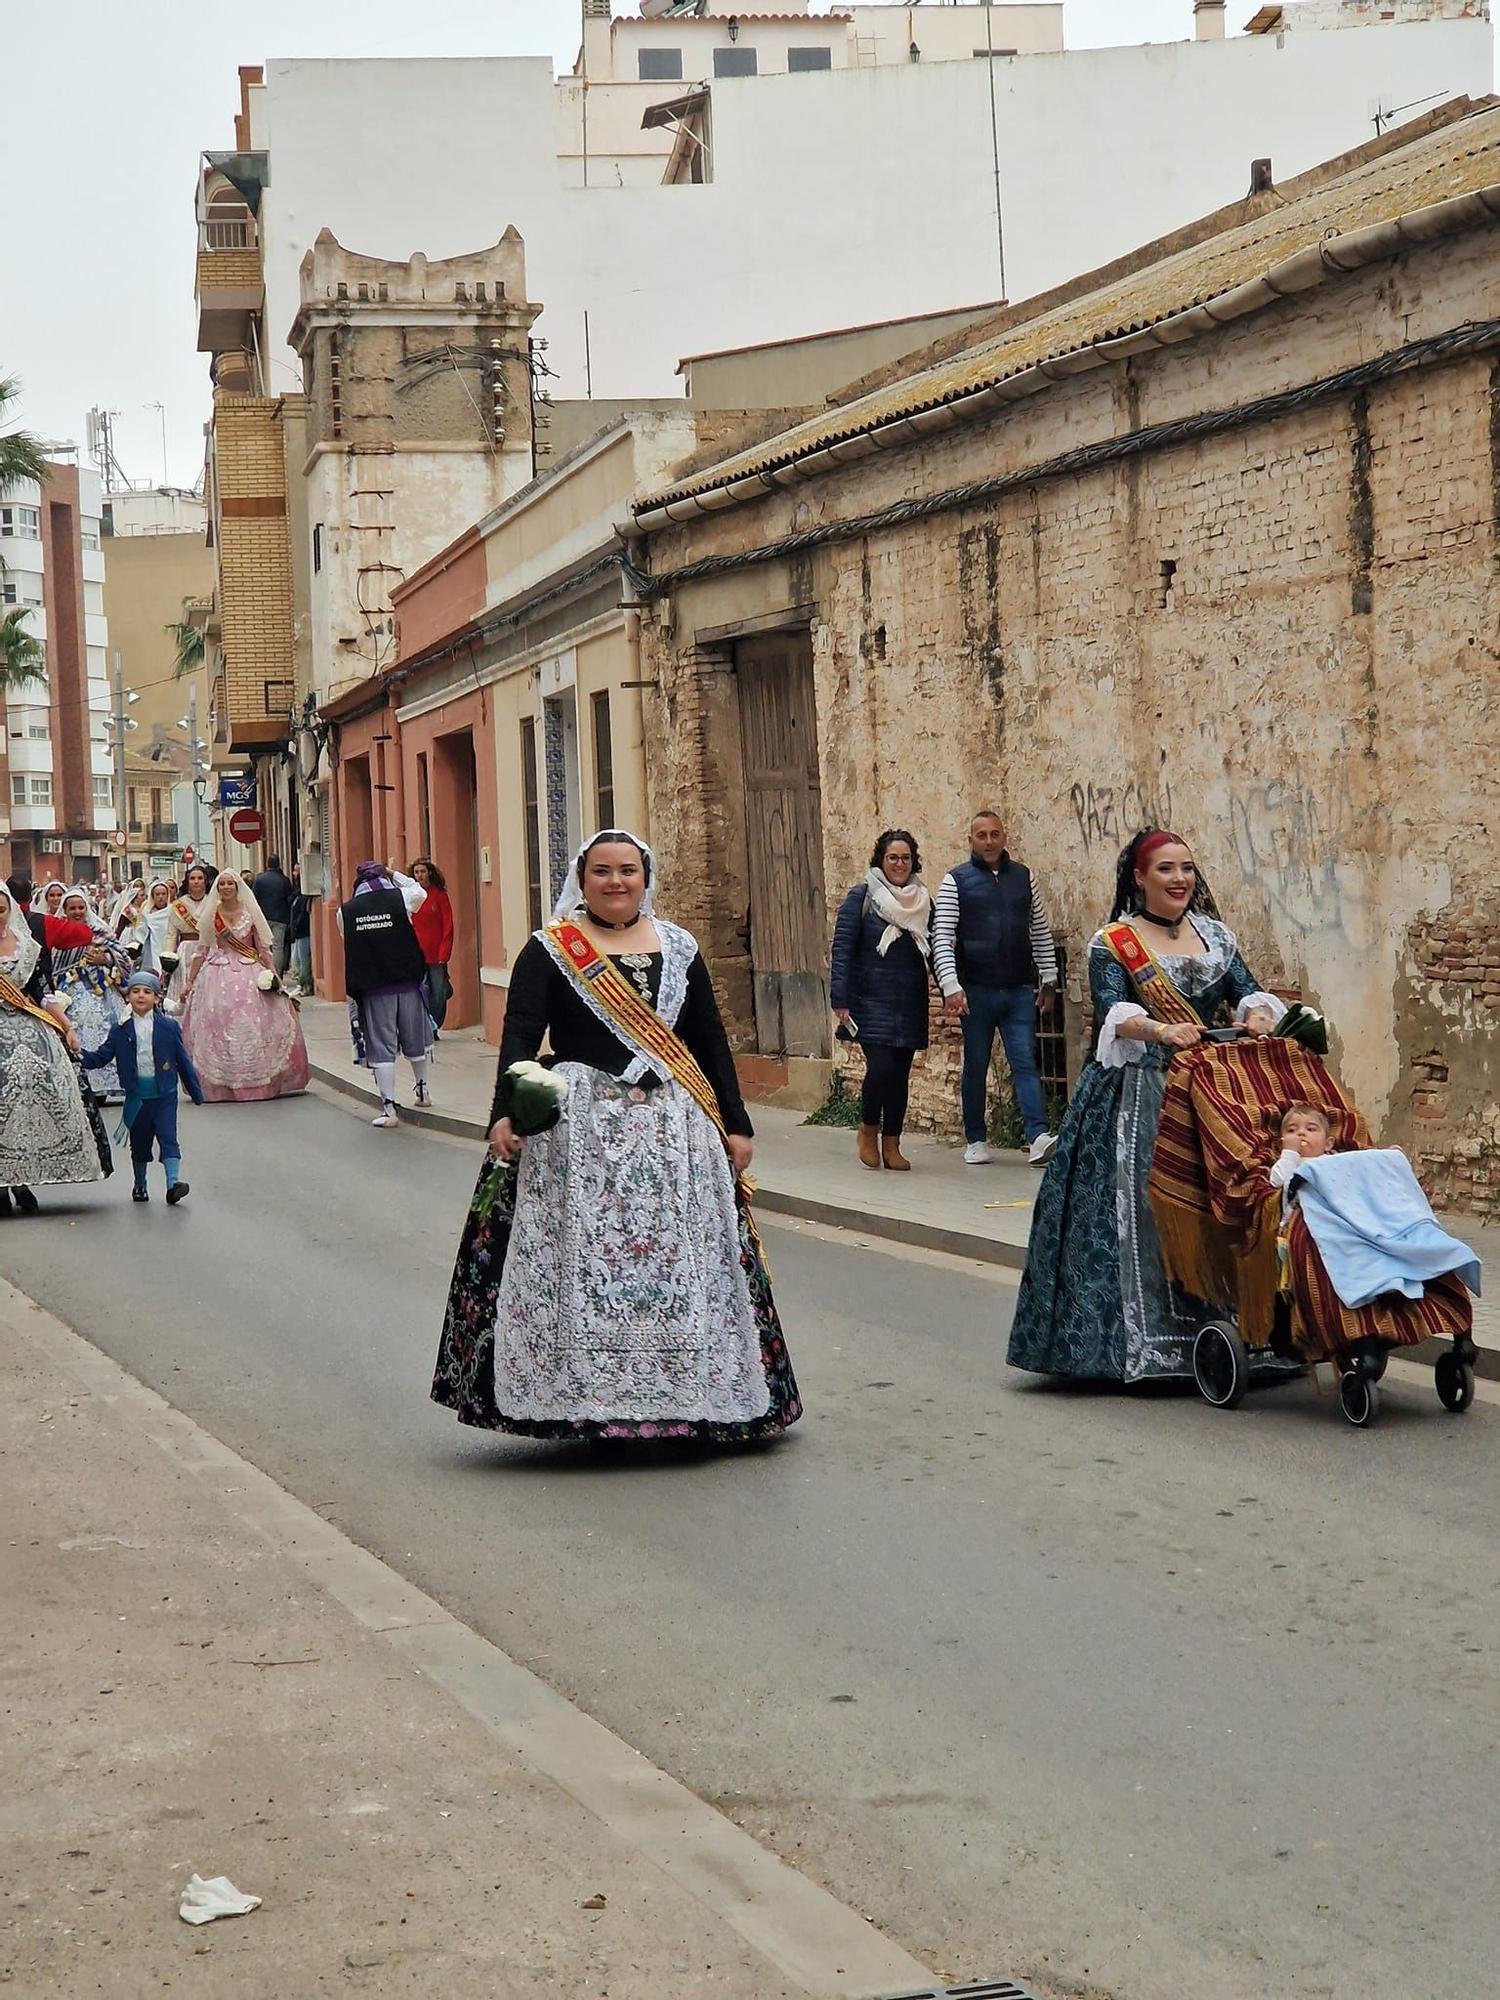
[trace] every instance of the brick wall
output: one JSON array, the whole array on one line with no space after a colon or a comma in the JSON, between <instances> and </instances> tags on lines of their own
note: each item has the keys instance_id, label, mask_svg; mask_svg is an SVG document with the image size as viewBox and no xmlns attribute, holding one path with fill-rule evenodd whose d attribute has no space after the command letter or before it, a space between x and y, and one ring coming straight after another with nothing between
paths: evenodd
<instances>
[{"instance_id":1,"label":"brick wall","mask_svg":"<svg viewBox=\"0 0 1500 2000\"><path fill-rule=\"evenodd\" d=\"M1323 1008L1345 1078L1385 1139L1417 1145L1434 1191L1476 1201L1500 1139L1492 1120L1493 994L1453 964L1491 972L1482 955L1424 966L1415 939L1492 936L1500 851L1489 803L1500 777L1500 724L1493 699L1500 655L1500 377L1484 357L1414 372L1280 418L813 552L795 580L784 562L726 574L674 593L668 622L646 621L652 814L666 878L728 953L735 1036L755 1045L737 927L744 919L733 793L733 682L722 643L709 673L698 634L811 601L829 906L863 870L873 835L887 824L911 825L925 849L929 883L963 854L969 814L983 803L1002 811L1012 848L1036 870L1068 955L1074 1066L1084 1055L1088 939L1107 915L1118 848L1139 824L1171 822L1189 838L1257 977ZM652 536L653 571L768 544L793 529L1035 464L1085 443L1294 387L1500 308L1492 238L1480 232L1278 304L1214 334L1073 379L1003 413ZM918 1116L950 1130L957 1120L952 1056L947 1043L918 1072ZM1448 1114L1429 1117L1435 1062L1447 1070Z\"/></svg>"},{"instance_id":2,"label":"brick wall","mask_svg":"<svg viewBox=\"0 0 1500 2000\"><path fill-rule=\"evenodd\" d=\"M218 392L214 400L214 464L219 581L218 588L227 708L231 726L264 724L289 712L295 679L291 559L286 508L286 474L282 431L274 399Z\"/></svg>"}]
</instances>

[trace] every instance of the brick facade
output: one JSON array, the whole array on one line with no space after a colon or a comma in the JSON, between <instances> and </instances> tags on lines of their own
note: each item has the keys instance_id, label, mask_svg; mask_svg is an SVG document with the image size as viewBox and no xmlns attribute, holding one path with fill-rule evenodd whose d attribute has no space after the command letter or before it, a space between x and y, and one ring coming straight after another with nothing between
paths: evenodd
<instances>
[{"instance_id":1,"label":"brick facade","mask_svg":"<svg viewBox=\"0 0 1500 2000\"><path fill-rule=\"evenodd\" d=\"M672 908L704 927L741 1046L752 1047L730 649L702 647L699 634L794 607L811 616L829 904L862 874L874 834L885 824L911 825L926 851L929 883L964 853L967 818L982 803L1002 811L1013 849L1037 871L1067 954L1072 1067L1084 1058L1087 940L1106 915L1118 848L1139 824L1170 822L1190 839L1257 976L1325 1009L1341 1071L1385 1139L1413 1145L1432 1191L1489 1210L1500 1148L1495 1047L1497 838L1488 802L1500 777L1500 726L1494 702L1500 633L1500 368L1489 353L1432 364L1208 437L1146 446L1109 465L812 551L681 584L649 627L651 808ZM1277 302L1229 326L1077 376L1005 410L651 535L652 572L772 546L788 533L1043 463L1080 446L1295 389L1455 327L1500 317L1500 263L1491 231L1479 229ZM918 1071L917 1116L947 1130L957 1123L951 1038Z\"/></svg>"}]
</instances>

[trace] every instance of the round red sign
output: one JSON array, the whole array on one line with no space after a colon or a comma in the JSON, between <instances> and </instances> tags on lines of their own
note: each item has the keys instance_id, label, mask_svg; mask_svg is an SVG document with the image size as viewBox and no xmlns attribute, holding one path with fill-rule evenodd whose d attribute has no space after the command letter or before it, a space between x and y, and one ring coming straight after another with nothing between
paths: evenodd
<instances>
[{"instance_id":1,"label":"round red sign","mask_svg":"<svg viewBox=\"0 0 1500 2000\"><path fill-rule=\"evenodd\" d=\"M258 810L245 808L231 814L228 823L228 830L232 838L241 844L248 845L257 842L263 837L265 829L264 815Z\"/></svg>"}]
</instances>

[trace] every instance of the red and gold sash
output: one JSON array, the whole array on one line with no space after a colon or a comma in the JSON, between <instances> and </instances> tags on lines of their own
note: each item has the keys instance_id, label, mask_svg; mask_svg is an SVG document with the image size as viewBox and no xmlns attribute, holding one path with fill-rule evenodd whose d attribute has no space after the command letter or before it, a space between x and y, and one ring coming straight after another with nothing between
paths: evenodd
<instances>
[{"instance_id":1,"label":"red and gold sash","mask_svg":"<svg viewBox=\"0 0 1500 2000\"><path fill-rule=\"evenodd\" d=\"M1150 950L1128 924L1116 923L1105 928L1101 935L1108 948L1130 977L1139 1001L1153 1018L1168 1024L1190 1023L1201 1024L1201 1017L1174 985Z\"/></svg>"},{"instance_id":2,"label":"red and gold sash","mask_svg":"<svg viewBox=\"0 0 1500 2000\"><path fill-rule=\"evenodd\" d=\"M171 911L177 918L183 935L190 939L197 939L199 932L197 918L187 906L185 900L179 899L171 903Z\"/></svg>"},{"instance_id":3,"label":"red and gold sash","mask_svg":"<svg viewBox=\"0 0 1500 2000\"><path fill-rule=\"evenodd\" d=\"M4 973L0 971L0 1001L7 1005L44 1023L54 1030L65 1041L68 1029L53 1014L36 1003Z\"/></svg>"},{"instance_id":4,"label":"red and gold sash","mask_svg":"<svg viewBox=\"0 0 1500 2000\"><path fill-rule=\"evenodd\" d=\"M693 1097L723 1139L727 1134L715 1090L690 1050L608 958L599 951L575 923L559 919L546 927L545 935L554 943L575 979L621 1027L629 1041L659 1061L679 1084ZM738 1188L747 1205L755 1187L747 1175L738 1177Z\"/></svg>"},{"instance_id":5,"label":"red and gold sash","mask_svg":"<svg viewBox=\"0 0 1500 2000\"><path fill-rule=\"evenodd\" d=\"M252 926L250 938L240 938L224 921L222 915L216 913L214 921L215 942L249 960L259 960L259 949Z\"/></svg>"}]
</instances>

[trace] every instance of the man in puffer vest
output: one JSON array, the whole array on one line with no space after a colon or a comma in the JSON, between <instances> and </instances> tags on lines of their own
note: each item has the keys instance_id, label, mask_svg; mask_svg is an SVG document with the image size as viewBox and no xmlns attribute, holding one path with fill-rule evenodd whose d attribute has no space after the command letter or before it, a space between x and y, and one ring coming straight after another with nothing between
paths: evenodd
<instances>
[{"instance_id":1,"label":"man in puffer vest","mask_svg":"<svg viewBox=\"0 0 1500 2000\"><path fill-rule=\"evenodd\" d=\"M945 875L935 900L932 964L949 1014L962 1020L963 1050L961 1093L966 1165L984 1165L992 1159L987 1143L987 1085L995 1035L999 1031L1011 1072L1032 1165L1042 1167L1057 1142L1048 1130L1036 1052L1038 981L1042 1005L1049 1004L1057 983L1056 950L1046 913L1031 872L1007 853L1000 817L987 809L977 814L970 826L971 859Z\"/></svg>"}]
</instances>

